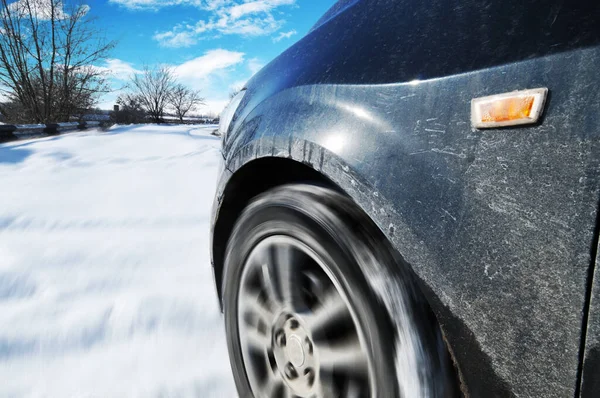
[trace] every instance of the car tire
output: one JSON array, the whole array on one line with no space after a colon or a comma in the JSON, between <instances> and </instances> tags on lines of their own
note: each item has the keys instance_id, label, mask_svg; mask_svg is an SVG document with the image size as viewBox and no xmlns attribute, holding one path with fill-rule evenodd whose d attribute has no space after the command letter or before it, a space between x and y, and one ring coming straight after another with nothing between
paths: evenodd
<instances>
[{"instance_id":1,"label":"car tire","mask_svg":"<svg viewBox=\"0 0 600 398\"><path fill-rule=\"evenodd\" d=\"M298 184L278 187L255 198L239 217L227 246L223 284L223 304L229 354L235 381L240 397L335 397L456 397L456 378L437 322L406 266L371 220L347 196L320 186Z\"/></svg>"}]
</instances>

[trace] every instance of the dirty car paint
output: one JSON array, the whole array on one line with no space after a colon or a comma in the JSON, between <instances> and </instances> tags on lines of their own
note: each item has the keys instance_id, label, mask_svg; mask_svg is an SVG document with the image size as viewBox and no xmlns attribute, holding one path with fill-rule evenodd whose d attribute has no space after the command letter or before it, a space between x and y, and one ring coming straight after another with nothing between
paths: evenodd
<instances>
[{"instance_id":1,"label":"dirty car paint","mask_svg":"<svg viewBox=\"0 0 600 398\"><path fill-rule=\"evenodd\" d=\"M362 1L333 17L261 71L248 85L248 92L235 117L225 148L228 176L255 158L284 157L309 165L336 183L375 221L417 275L442 326L471 396L572 396L578 392L582 367L581 358L582 321L589 305L589 290L598 200L600 196L600 94L598 86L600 5L584 2L543 1L541 5L507 1L464 2L455 7L446 2ZM473 130L470 125L471 98L537 87L547 87L550 93L545 114L538 125L485 131ZM592 339L588 357L593 367L595 347ZM227 184L222 179L220 193Z\"/></svg>"}]
</instances>

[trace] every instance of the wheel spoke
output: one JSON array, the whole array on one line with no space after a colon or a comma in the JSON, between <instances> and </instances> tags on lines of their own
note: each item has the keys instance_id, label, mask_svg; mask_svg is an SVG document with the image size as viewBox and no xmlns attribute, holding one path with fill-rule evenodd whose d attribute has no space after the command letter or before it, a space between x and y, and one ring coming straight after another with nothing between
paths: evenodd
<instances>
[{"instance_id":1,"label":"wheel spoke","mask_svg":"<svg viewBox=\"0 0 600 398\"><path fill-rule=\"evenodd\" d=\"M324 330L331 325L334 325L341 320L352 317L346 304L334 287L331 287L325 294L318 305L313 309L312 313L307 314L304 318L307 325L313 335L318 336L322 334Z\"/></svg>"},{"instance_id":2,"label":"wheel spoke","mask_svg":"<svg viewBox=\"0 0 600 398\"><path fill-rule=\"evenodd\" d=\"M275 290L274 281L274 276L272 272L271 273L272 267L268 263L261 265L262 279L262 286L268 301L275 306L280 306L280 301Z\"/></svg>"},{"instance_id":3,"label":"wheel spoke","mask_svg":"<svg viewBox=\"0 0 600 398\"><path fill-rule=\"evenodd\" d=\"M364 374L368 376L368 360L366 354L362 349L358 339L348 339L343 344L329 345L322 345L318 347L320 366L322 370L356 374Z\"/></svg>"},{"instance_id":4,"label":"wheel spoke","mask_svg":"<svg viewBox=\"0 0 600 398\"><path fill-rule=\"evenodd\" d=\"M288 244L276 244L271 246L270 255L270 260L268 263L270 267L270 274L273 276L272 281L278 299L281 304L291 309L295 309L299 302L297 283L298 269L301 253Z\"/></svg>"},{"instance_id":5,"label":"wheel spoke","mask_svg":"<svg viewBox=\"0 0 600 398\"><path fill-rule=\"evenodd\" d=\"M334 379L330 376L326 378L321 377L318 389L320 393L318 396L320 398L332 397L336 396L340 396L337 387L335 386Z\"/></svg>"},{"instance_id":6,"label":"wheel spoke","mask_svg":"<svg viewBox=\"0 0 600 398\"><path fill-rule=\"evenodd\" d=\"M292 278L293 278L295 263L297 259L295 256L296 251L289 245L282 245L280 246L276 246L275 257L278 277L277 284L281 301L288 306L293 307L294 297L294 286Z\"/></svg>"},{"instance_id":7,"label":"wheel spoke","mask_svg":"<svg viewBox=\"0 0 600 398\"><path fill-rule=\"evenodd\" d=\"M253 349L257 351L265 351L270 345L270 340L268 336L262 333L258 330L250 327L248 327L244 334L248 347Z\"/></svg>"},{"instance_id":8,"label":"wheel spoke","mask_svg":"<svg viewBox=\"0 0 600 398\"><path fill-rule=\"evenodd\" d=\"M271 324L272 321L275 316L275 312L269 307L270 303L265 302L260 296L256 294L246 293L240 303L242 313L248 314L249 313L263 321L267 325Z\"/></svg>"},{"instance_id":9,"label":"wheel spoke","mask_svg":"<svg viewBox=\"0 0 600 398\"><path fill-rule=\"evenodd\" d=\"M346 383L346 392L343 397L352 398L359 398L361 395L361 387L357 381L353 379L349 379Z\"/></svg>"},{"instance_id":10,"label":"wheel spoke","mask_svg":"<svg viewBox=\"0 0 600 398\"><path fill-rule=\"evenodd\" d=\"M286 398L290 395L287 387L284 383L282 379L272 373L270 373L263 386L263 396L271 398Z\"/></svg>"},{"instance_id":11,"label":"wheel spoke","mask_svg":"<svg viewBox=\"0 0 600 398\"><path fill-rule=\"evenodd\" d=\"M279 301L276 293L274 289L274 276L271 265L272 261L270 253L270 246L263 246L256 249L248 262L248 266L255 269L258 273L259 287L260 291L264 294L265 301L269 303L270 307L274 308L279 306Z\"/></svg>"},{"instance_id":12,"label":"wheel spoke","mask_svg":"<svg viewBox=\"0 0 600 398\"><path fill-rule=\"evenodd\" d=\"M296 398L296 396L289 388L285 387L283 393L282 398Z\"/></svg>"}]
</instances>

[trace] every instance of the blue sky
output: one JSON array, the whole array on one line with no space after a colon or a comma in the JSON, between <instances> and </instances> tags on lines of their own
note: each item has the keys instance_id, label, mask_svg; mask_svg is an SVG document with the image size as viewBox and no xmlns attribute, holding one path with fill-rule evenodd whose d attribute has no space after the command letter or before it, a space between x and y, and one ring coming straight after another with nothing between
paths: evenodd
<instances>
[{"instance_id":1,"label":"blue sky","mask_svg":"<svg viewBox=\"0 0 600 398\"><path fill-rule=\"evenodd\" d=\"M148 65L165 64L174 67L182 82L202 91L208 105L200 109L201 113L219 113L226 104L230 90L241 86L258 70L304 35L326 10L334 4L336 0L87 0L91 17L96 17L98 26L107 32L108 37L119 42L105 66L112 71L114 92L102 98L99 105L103 108L111 108L118 94L118 89L123 86L128 76Z\"/></svg>"}]
</instances>

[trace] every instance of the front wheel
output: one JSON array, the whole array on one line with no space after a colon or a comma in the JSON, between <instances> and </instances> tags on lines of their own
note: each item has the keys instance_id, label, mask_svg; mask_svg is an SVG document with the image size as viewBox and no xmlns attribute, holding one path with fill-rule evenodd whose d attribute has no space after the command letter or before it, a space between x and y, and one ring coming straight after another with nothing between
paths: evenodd
<instances>
[{"instance_id":1,"label":"front wheel","mask_svg":"<svg viewBox=\"0 0 600 398\"><path fill-rule=\"evenodd\" d=\"M414 283L387 242L371 222L348 198L328 189L307 185L291 185L277 188L256 198L240 216L228 244L225 265L223 299L229 352L237 388L241 397L445 397L454 396L454 386L446 351L434 318L415 288Z\"/></svg>"}]
</instances>

